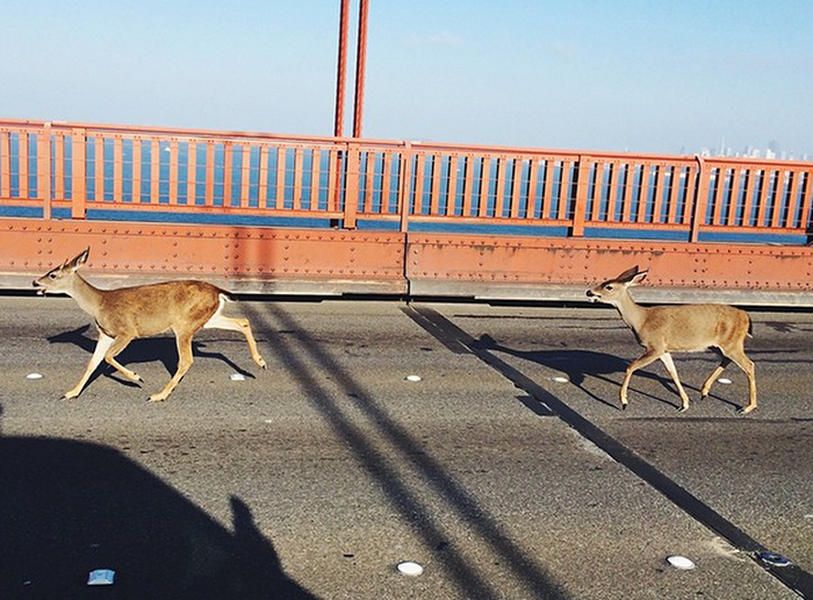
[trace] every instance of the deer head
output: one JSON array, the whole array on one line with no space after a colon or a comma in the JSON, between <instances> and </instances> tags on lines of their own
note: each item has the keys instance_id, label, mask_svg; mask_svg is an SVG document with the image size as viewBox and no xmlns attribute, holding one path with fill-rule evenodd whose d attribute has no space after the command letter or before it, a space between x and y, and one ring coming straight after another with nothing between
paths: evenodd
<instances>
[{"instance_id":1,"label":"deer head","mask_svg":"<svg viewBox=\"0 0 813 600\"><path fill-rule=\"evenodd\" d=\"M594 288L587 290L586 294L591 302L600 302L615 305L626 295L629 287L638 285L646 278L648 271L638 271L638 266L634 266L612 279L603 282Z\"/></svg>"},{"instance_id":2,"label":"deer head","mask_svg":"<svg viewBox=\"0 0 813 600\"><path fill-rule=\"evenodd\" d=\"M33 281L33 286L38 289L38 294L44 294L47 292L62 292L67 293L72 289L76 275L76 271L87 262L89 254L89 247L72 259L67 260L61 265L51 270L41 277Z\"/></svg>"}]
</instances>

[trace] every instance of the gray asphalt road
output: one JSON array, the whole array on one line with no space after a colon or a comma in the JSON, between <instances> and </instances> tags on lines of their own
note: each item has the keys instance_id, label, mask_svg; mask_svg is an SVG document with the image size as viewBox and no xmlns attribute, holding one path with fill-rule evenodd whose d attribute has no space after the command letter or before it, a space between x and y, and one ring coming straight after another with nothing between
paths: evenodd
<instances>
[{"instance_id":1,"label":"gray asphalt road","mask_svg":"<svg viewBox=\"0 0 813 600\"><path fill-rule=\"evenodd\" d=\"M120 359L146 380L143 390L104 372L73 402L58 399L80 377L96 338L87 318L69 298L0 297L1 434L0 439L0 597L223 598L793 598L798 597L757 564L531 398L500 371L415 319L398 303L358 302L290 303L243 302L229 310L250 317L269 370L257 370L240 335L208 330L196 336L195 364L167 403L146 404L146 396L163 386L175 364L175 344L169 337L133 342ZM653 364L632 380L629 410L619 412L616 398L626 362L640 352L631 334L612 310L432 305L429 309L476 340L481 350L541 386L764 546L784 554L807 571L813 569L813 406L811 402L813 314L754 313L755 335L748 348L757 365L761 408L750 416L738 417L733 410L746 399L746 377L731 366L711 397L678 416L678 399L662 366ZM712 353L676 358L677 368L692 398L716 362ZM84 586L90 568L115 568L117 582L105 591ZM663 561L674 553L691 558L698 568L679 572ZM426 569L419 578L399 575L396 564L414 559Z\"/></svg>"}]
</instances>

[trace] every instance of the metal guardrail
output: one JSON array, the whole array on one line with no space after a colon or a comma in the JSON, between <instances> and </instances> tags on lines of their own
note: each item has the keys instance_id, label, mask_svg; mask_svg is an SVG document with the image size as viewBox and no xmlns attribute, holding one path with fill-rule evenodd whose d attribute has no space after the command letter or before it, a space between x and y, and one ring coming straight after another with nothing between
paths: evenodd
<instances>
[{"instance_id":1,"label":"metal guardrail","mask_svg":"<svg viewBox=\"0 0 813 600\"><path fill-rule=\"evenodd\" d=\"M581 152L409 142L14 120L0 120L0 208L4 215L49 218L126 220L136 213L151 214L150 221L222 223L264 224L263 219L294 219L304 226L332 225L347 229L357 228L570 237L683 241L806 243L811 235L811 202L813 198L813 163L596 152Z\"/></svg>"},{"instance_id":2,"label":"metal guardrail","mask_svg":"<svg viewBox=\"0 0 813 600\"><path fill-rule=\"evenodd\" d=\"M513 148L68 123L0 120L0 287L29 287L31 276L91 245L90 274L120 283L193 276L205 277L235 291L268 293L433 295L488 299L583 300L584 288L636 264L651 271L648 279L656 301L723 301L752 304L813 306L813 248L809 247L813 196L813 163Z\"/></svg>"}]
</instances>

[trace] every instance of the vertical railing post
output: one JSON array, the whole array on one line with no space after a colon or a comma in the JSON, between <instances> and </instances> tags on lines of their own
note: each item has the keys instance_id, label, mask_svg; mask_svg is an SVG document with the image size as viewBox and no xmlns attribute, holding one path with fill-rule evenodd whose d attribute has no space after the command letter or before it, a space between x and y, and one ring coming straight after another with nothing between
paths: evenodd
<instances>
[{"instance_id":1,"label":"vertical railing post","mask_svg":"<svg viewBox=\"0 0 813 600\"><path fill-rule=\"evenodd\" d=\"M346 153L345 187L344 218L343 228L348 229L355 229L356 225L360 170L360 151L358 145L348 143Z\"/></svg>"},{"instance_id":2,"label":"vertical railing post","mask_svg":"<svg viewBox=\"0 0 813 600\"><path fill-rule=\"evenodd\" d=\"M71 157L72 169L71 173L72 189L71 218L76 219L84 219L86 216L86 131L83 129L72 129L72 153Z\"/></svg>"},{"instance_id":3,"label":"vertical railing post","mask_svg":"<svg viewBox=\"0 0 813 600\"><path fill-rule=\"evenodd\" d=\"M698 242L700 229L705 220L705 215L707 207L709 186L710 182L710 169L707 169L705 161L700 155L694 155L698 165L697 183L695 189L694 206L692 212L692 218L690 240L692 243Z\"/></svg>"},{"instance_id":4,"label":"vertical railing post","mask_svg":"<svg viewBox=\"0 0 813 600\"><path fill-rule=\"evenodd\" d=\"M579 156L578 160L577 181L577 185L572 222L571 237L582 237L584 234L584 227L587 204L587 195L591 164L588 156ZM567 198L563 193L562 198Z\"/></svg>"},{"instance_id":5,"label":"vertical railing post","mask_svg":"<svg viewBox=\"0 0 813 600\"><path fill-rule=\"evenodd\" d=\"M51 154L51 122L45 122L39 134L37 144L37 179L38 195L43 199L43 219L50 220L52 215L52 201L51 168L52 163Z\"/></svg>"},{"instance_id":6,"label":"vertical railing post","mask_svg":"<svg viewBox=\"0 0 813 600\"><path fill-rule=\"evenodd\" d=\"M400 169L399 192L399 198L398 207L400 219L400 232L405 233L408 231L409 217L411 203L410 202L412 164L413 158L411 143L407 141L404 144L404 149L401 154Z\"/></svg>"}]
</instances>

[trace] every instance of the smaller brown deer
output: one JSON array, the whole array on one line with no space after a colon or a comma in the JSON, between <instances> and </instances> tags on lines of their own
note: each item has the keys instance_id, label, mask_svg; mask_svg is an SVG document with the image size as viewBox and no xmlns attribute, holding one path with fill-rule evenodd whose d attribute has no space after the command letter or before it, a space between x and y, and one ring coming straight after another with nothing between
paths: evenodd
<instances>
[{"instance_id":1,"label":"smaller brown deer","mask_svg":"<svg viewBox=\"0 0 813 600\"><path fill-rule=\"evenodd\" d=\"M757 408L757 400L754 363L746 356L744 349L745 337L751 337L751 320L746 312L728 305L714 304L676 305L645 307L635 303L629 292L629 288L640 284L646 277L648 271L639 271L637 266L622 273L616 278L606 281L586 292L590 300L610 304L616 307L625 323L632 329L639 343L646 349L645 353L628 366L620 391L620 399L623 410L628 405L627 390L633 373L658 359L662 361L674 381L682 401L681 412L688 409L689 399L680 381L670 353L702 351L712 347L718 348L723 356L722 362L711 374L702 386L701 397L707 397L713 384L732 360L747 374L749 385L749 403L737 411L741 414L747 414Z\"/></svg>"},{"instance_id":2,"label":"smaller brown deer","mask_svg":"<svg viewBox=\"0 0 813 600\"><path fill-rule=\"evenodd\" d=\"M119 363L115 358L133 339L155 335L171 330L175 334L179 358L177 370L163 390L150 396L150 402L164 401L193 364L192 336L202 328L214 328L238 331L246 337L253 360L263 369L267 365L259 353L247 319L230 318L222 314L227 292L206 282L189 280L167 282L108 290L98 289L81 277L77 271L88 260L89 252L88 248L77 256L32 282L42 292L63 292L74 298L82 309L94 318L99 334L97 344L86 370L77 384L63 395L66 400L79 396L90 377L103 359L128 380L135 383L144 382L137 374Z\"/></svg>"}]
</instances>

